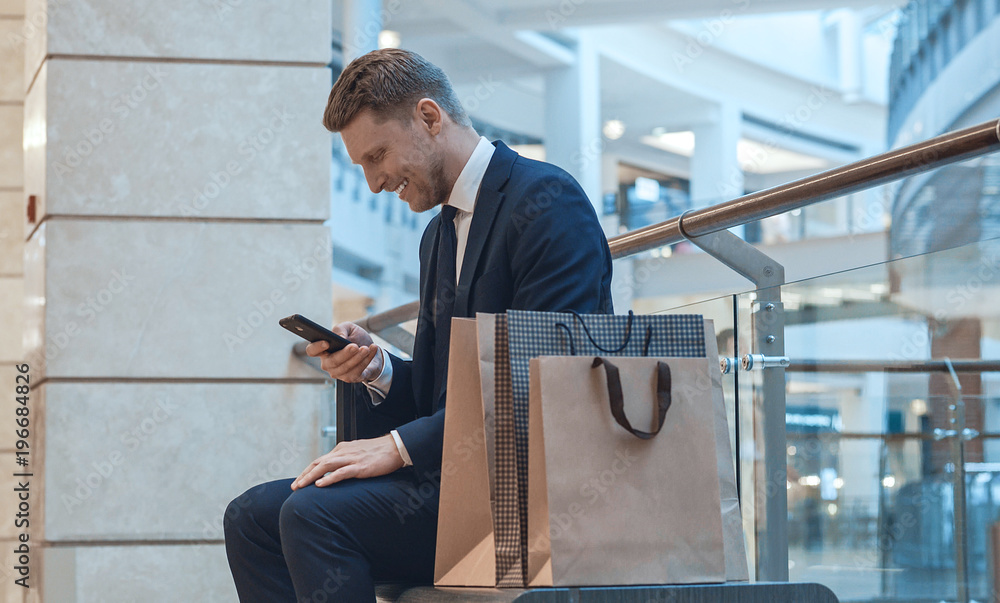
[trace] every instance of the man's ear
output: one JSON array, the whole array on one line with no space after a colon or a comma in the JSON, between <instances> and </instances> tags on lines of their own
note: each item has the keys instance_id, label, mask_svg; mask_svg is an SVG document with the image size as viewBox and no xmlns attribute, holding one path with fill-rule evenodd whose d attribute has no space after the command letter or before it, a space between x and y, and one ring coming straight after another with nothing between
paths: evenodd
<instances>
[{"instance_id":1,"label":"man's ear","mask_svg":"<svg viewBox=\"0 0 1000 603\"><path fill-rule=\"evenodd\" d=\"M433 100L429 98L423 98L416 104L415 111L415 119L424 131L433 136L439 134L443 125L444 113L440 106Z\"/></svg>"}]
</instances>

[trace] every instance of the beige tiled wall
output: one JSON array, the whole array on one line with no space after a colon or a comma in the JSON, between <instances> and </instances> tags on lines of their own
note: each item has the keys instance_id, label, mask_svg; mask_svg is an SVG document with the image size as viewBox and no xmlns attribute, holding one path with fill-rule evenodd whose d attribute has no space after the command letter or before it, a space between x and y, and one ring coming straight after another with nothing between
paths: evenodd
<instances>
[{"instance_id":1,"label":"beige tiled wall","mask_svg":"<svg viewBox=\"0 0 1000 603\"><path fill-rule=\"evenodd\" d=\"M23 26L23 18L0 18L0 38L3 42L0 46L0 100L18 100L23 97L24 85L24 45L20 42ZM7 4L22 6L24 2L0 3L0 17L4 16Z\"/></svg>"},{"instance_id":2,"label":"beige tiled wall","mask_svg":"<svg viewBox=\"0 0 1000 603\"><path fill-rule=\"evenodd\" d=\"M219 540L222 536L222 517L229 502L251 486L264 481L294 477L319 454L319 410L332 393L323 385L300 384L142 383L49 383L45 388L47 421L45 476L45 537L47 541L104 540Z\"/></svg>"},{"instance_id":3,"label":"beige tiled wall","mask_svg":"<svg viewBox=\"0 0 1000 603\"><path fill-rule=\"evenodd\" d=\"M39 194L39 215L177 216L196 219L215 217L303 220L326 218L329 206L329 134L319 125L330 83L329 70L308 67L167 63L49 59L27 99L27 112L46 124L44 170L29 178L28 193Z\"/></svg>"},{"instance_id":4,"label":"beige tiled wall","mask_svg":"<svg viewBox=\"0 0 1000 603\"><path fill-rule=\"evenodd\" d=\"M22 228L24 211L22 138L25 55L22 41L24 0L0 0L0 414L0 421L13 425L15 408L15 365L24 361L22 341L23 305L23 261L24 237ZM19 576L14 569L16 564L14 549L22 529L14 525L12 517L4 517L0 538L0 600L19 603L27 600L28 590L14 583ZM0 475L4 476L0 491L0 501L4 509L14 509L17 501L13 497L14 448L16 439L12 429L0 430ZM29 542L34 555L41 555L41 543Z\"/></svg>"},{"instance_id":5,"label":"beige tiled wall","mask_svg":"<svg viewBox=\"0 0 1000 603\"><path fill-rule=\"evenodd\" d=\"M46 579L45 591L52 594L51 600L61 602L100 603L114 601L140 601L144 603L209 602L237 602L236 591L229 573L225 550L223 544L201 545L73 546L45 549L45 565L53 569Z\"/></svg>"},{"instance_id":6,"label":"beige tiled wall","mask_svg":"<svg viewBox=\"0 0 1000 603\"><path fill-rule=\"evenodd\" d=\"M110 0L27 0L25 19L41 26L23 29L26 102L15 118L0 104L0 126L24 131L24 169L0 178L0 208L23 224L23 292L16 322L22 329L25 349L0 353L0 359L28 357L35 375L46 380L32 395L40 428L36 461L45 465L35 490L40 546L37 575L47 599L68 602L119 600L166 601L236 600L222 545L221 517L229 501L254 483L297 475L326 445L318 433L331 404L331 384L290 354L295 338L276 324L279 317L298 312L325 323L331 320L329 213L330 135L319 125L330 84L330 1L303 2L204 0L114 2ZM28 194L37 197L36 223L27 223L24 203ZM0 236L0 251L13 246Z\"/></svg>"},{"instance_id":7,"label":"beige tiled wall","mask_svg":"<svg viewBox=\"0 0 1000 603\"><path fill-rule=\"evenodd\" d=\"M8 101L8 104L0 104L0 180L3 184L4 189L21 188L23 181L22 137L23 111L23 103L19 101Z\"/></svg>"},{"instance_id":8,"label":"beige tiled wall","mask_svg":"<svg viewBox=\"0 0 1000 603\"><path fill-rule=\"evenodd\" d=\"M0 190L0 275L18 275L22 272L24 240L22 225L23 203L21 191L13 190Z\"/></svg>"},{"instance_id":9,"label":"beige tiled wall","mask_svg":"<svg viewBox=\"0 0 1000 603\"><path fill-rule=\"evenodd\" d=\"M28 243L26 291L30 300L44 295L46 303L29 305L25 322L29 358L46 358L44 374L52 378L195 378L258 379L315 378L318 374L289 355L296 338L278 325L278 319L296 312L328 321L331 313L329 229L319 224L297 223L118 220L83 220L56 218L46 221ZM38 374L43 374L41 363L36 361Z\"/></svg>"},{"instance_id":10,"label":"beige tiled wall","mask_svg":"<svg viewBox=\"0 0 1000 603\"><path fill-rule=\"evenodd\" d=\"M221 0L209 2L202 0L178 0L171 2L140 0L124 3L117 0L28 0L27 17L30 22L45 22L45 32L28 40L28 71L34 73L45 55L107 56L120 57L161 57L226 61L277 61L327 64L330 59L331 18L332 4L329 0L301 0L293 6L280 0Z\"/></svg>"}]
</instances>

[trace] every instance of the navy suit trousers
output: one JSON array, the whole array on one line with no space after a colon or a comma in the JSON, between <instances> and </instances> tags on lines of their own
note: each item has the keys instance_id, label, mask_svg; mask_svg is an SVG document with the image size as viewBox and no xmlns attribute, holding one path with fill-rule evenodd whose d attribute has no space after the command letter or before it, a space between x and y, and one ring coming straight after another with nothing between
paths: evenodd
<instances>
[{"instance_id":1,"label":"navy suit trousers","mask_svg":"<svg viewBox=\"0 0 1000 603\"><path fill-rule=\"evenodd\" d=\"M226 551L240 601L244 603L315 602L371 602L375 600L374 581L429 583L433 580L439 489L439 483L418 480L412 468L404 468L386 476L360 480L353 479L322 487L311 485L294 491L290 490L291 478L269 482L251 488L230 503L224 517Z\"/></svg>"}]
</instances>

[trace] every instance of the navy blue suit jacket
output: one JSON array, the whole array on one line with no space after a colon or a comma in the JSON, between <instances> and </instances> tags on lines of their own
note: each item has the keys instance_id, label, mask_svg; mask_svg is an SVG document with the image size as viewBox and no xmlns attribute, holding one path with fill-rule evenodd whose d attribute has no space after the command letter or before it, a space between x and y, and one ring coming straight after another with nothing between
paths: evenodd
<instances>
[{"instance_id":1,"label":"navy blue suit jacket","mask_svg":"<svg viewBox=\"0 0 1000 603\"><path fill-rule=\"evenodd\" d=\"M590 313L612 313L611 287L612 261L608 244L594 208L577 182L565 171L553 165L521 157L501 142L495 142L495 151L484 176L476 202L456 293L454 317L474 317L476 313L502 313L509 309ZM436 248L439 215L428 224L420 243L420 306L412 362L392 356L393 380L384 402L370 407L373 413L391 417L419 476L424 479L441 466L444 419L444 396L434 397L434 336L431 315L435 283L429 282L428 273ZM361 397L371 403L368 393Z\"/></svg>"}]
</instances>

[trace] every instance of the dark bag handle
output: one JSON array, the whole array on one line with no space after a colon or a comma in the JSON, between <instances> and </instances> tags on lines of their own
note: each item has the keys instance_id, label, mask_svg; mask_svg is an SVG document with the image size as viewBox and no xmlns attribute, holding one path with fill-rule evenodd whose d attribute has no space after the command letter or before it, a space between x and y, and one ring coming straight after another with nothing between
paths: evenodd
<instances>
[{"instance_id":1,"label":"dark bag handle","mask_svg":"<svg viewBox=\"0 0 1000 603\"><path fill-rule=\"evenodd\" d=\"M575 311L571 310L568 313L572 314L575 319L578 320L584 332L591 343L596 349L602 352L610 354L616 354L624 350L631 338L632 325L634 316L632 310L629 311L625 329L625 335L623 341L617 348L611 349L604 348L598 343L590 332L586 323L580 314ZM571 356L576 356L576 351L571 329L564 323L555 323L556 328L566 330ZM646 335L643 348L643 356L648 356L648 352L652 336L652 326L647 324Z\"/></svg>"},{"instance_id":2,"label":"dark bag handle","mask_svg":"<svg viewBox=\"0 0 1000 603\"><path fill-rule=\"evenodd\" d=\"M603 365L605 369L611 412L617 423L633 435L641 439L651 439L659 433L664 424L666 414L671 405L671 373L669 367L665 362L657 361L656 403L658 416L658 421L656 429L650 433L634 429L626 417L624 410L624 399L619 371L617 367L605 359L599 357L595 357L591 368L596 368Z\"/></svg>"}]
</instances>

